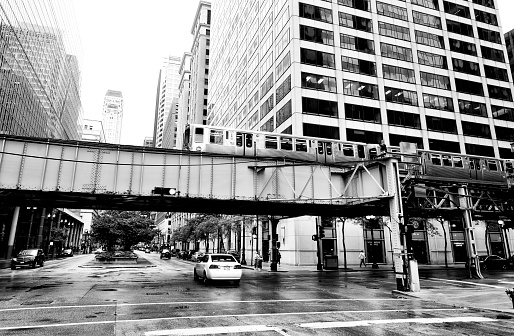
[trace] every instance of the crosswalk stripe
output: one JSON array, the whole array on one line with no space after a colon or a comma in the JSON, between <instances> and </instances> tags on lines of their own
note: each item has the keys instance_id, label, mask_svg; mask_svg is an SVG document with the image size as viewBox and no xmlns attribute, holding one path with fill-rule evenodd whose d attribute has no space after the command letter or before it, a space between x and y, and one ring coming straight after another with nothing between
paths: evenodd
<instances>
[{"instance_id":1,"label":"crosswalk stripe","mask_svg":"<svg viewBox=\"0 0 514 336\"><path fill-rule=\"evenodd\" d=\"M145 332L145 336L157 336L180 335L210 335L219 334L236 333L251 332L272 331L276 331L277 327L268 326L264 325L246 325L244 326L233 326L221 327L199 328L178 329L164 330Z\"/></svg>"},{"instance_id":2,"label":"crosswalk stripe","mask_svg":"<svg viewBox=\"0 0 514 336\"><path fill-rule=\"evenodd\" d=\"M383 324L415 323L426 324L444 323L471 322L487 322L496 321L496 320L489 318L474 316L469 316L467 317L460 317L438 318L424 318L402 319L374 320L349 321L341 322L320 322L299 324L300 327L316 329L329 328L344 328L359 327Z\"/></svg>"}]
</instances>

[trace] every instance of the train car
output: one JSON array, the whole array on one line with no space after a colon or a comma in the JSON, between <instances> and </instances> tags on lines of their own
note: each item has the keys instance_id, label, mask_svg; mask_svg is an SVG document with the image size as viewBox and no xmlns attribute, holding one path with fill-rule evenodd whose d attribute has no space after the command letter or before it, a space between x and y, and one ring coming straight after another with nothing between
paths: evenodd
<instances>
[{"instance_id":1,"label":"train car","mask_svg":"<svg viewBox=\"0 0 514 336\"><path fill-rule=\"evenodd\" d=\"M472 180L495 182L506 182L506 169L505 160L493 158L470 155L442 152L420 150L421 163L424 175L451 179Z\"/></svg>"},{"instance_id":2,"label":"train car","mask_svg":"<svg viewBox=\"0 0 514 336\"><path fill-rule=\"evenodd\" d=\"M361 161L374 158L378 152L378 145L335 140L296 136L285 134L235 129L214 126L191 124L185 130L184 147L190 150L223 154L277 158L285 158L313 162L332 163L352 161Z\"/></svg>"}]
</instances>

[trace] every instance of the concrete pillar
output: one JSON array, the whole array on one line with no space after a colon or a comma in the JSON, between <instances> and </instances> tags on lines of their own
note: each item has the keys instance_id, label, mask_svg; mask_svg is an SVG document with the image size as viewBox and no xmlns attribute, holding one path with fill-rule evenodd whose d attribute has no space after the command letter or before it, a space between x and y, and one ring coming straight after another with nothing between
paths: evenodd
<instances>
[{"instance_id":1,"label":"concrete pillar","mask_svg":"<svg viewBox=\"0 0 514 336\"><path fill-rule=\"evenodd\" d=\"M271 263L270 264L270 270L273 271L277 271L278 269L278 250L277 243L278 239L277 228L279 220L280 219L272 218L270 221L271 236L272 240L271 249L272 252L270 258Z\"/></svg>"},{"instance_id":2,"label":"concrete pillar","mask_svg":"<svg viewBox=\"0 0 514 336\"><path fill-rule=\"evenodd\" d=\"M474 225L472 219L472 215L471 211L472 207L472 204L467 186L464 185L458 188L459 201L460 209L464 211L462 211L462 218L464 226L465 234L465 238L468 256L468 263L470 272L470 277L483 278L480 268L480 264L478 260L475 236L475 230Z\"/></svg>"},{"instance_id":3,"label":"concrete pillar","mask_svg":"<svg viewBox=\"0 0 514 336\"><path fill-rule=\"evenodd\" d=\"M19 205L18 207L15 207L12 220L11 225L10 233L8 243L7 258L8 260L12 258L12 255L14 243L17 227L20 209Z\"/></svg>"},{"instance_id":4,"label":"concrete pillar","mask_svg":"<svg viewBox=\"0 0 514 336\"><path fill-rule=\"evenodd\" d=\"M37 240L36 247L41 248L42 248L43 238L43 233L44 223L46 216L46 208L43 208L41 211L41 215L39 227L38 236Z\"/></svg>"},{"instance_id":5,"label":"concrete pillar","mask_svg":"<svg viewBox=\"0 0 514 336\"><path fill-rule=\"evenodd\" d=\"M409 279L410 291L413 292L419 292L420 290L420 285L418 269L418 264L416 260L409 260L409 275L410 275Z\"/></svg>"}]
</instances>

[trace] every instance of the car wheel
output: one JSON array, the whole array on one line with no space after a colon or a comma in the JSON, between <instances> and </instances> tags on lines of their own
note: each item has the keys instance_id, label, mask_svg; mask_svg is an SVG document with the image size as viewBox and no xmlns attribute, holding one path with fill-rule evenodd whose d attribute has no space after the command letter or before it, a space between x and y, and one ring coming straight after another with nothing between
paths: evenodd
<instances>
[{"instance_id":1,"label":"car wheel","mask_svg":"<svg viewBox=\"0 0 514 336\"><path fill-rule=\"evenodd\" d=\"M194 270L194 281L198 281L199 279L198 275L197 274L196 270Z\"/></svg>"},{"instance_id":2,"label":"car wheel","mask_svg":"<svg viewBox=\"0 0 514 336\"><path fill-rule=\"evenodd\" d=\"M203 283L207 285L209 283L209 279L208 279L205 271L203 274Z\"/></svg>"},{"instance_id":3,"label":"car wheel","mask_svg":"<svg viewBox=\"0 0 514 336\"><path fill-rule=\"evenodd\" d=\"M12 270L16 270L16 266L13 264L11 264L11 268Z\"/></svg>"}]
</instances>

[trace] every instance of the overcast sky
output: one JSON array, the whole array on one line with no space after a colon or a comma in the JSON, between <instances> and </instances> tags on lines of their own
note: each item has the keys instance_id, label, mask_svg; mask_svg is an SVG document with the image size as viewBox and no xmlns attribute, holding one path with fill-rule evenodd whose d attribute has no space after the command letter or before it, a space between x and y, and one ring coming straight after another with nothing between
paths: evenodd
<instances>
[{"instance_id":1,"label":"overcast sky","mask_svg":"<svg viewBox=\"0 0 514 336\"><path fill-rule=\"evenodd\" d=\"M82 101L85 118L100 119L104 95L108 89L122 91L124 99L124 115L121 140L121 144L142 145L144 137L152 135L158 74L163 58L168 55L182 57L183 53L190 50L192 41L191 29L199 0L147 0L143 2L136 0L74 0L78 26L82 44L83 58L81 63L82 75ZM496 0L504 33L514 28L514 0Z\"/></svg>"}]
</instances>

